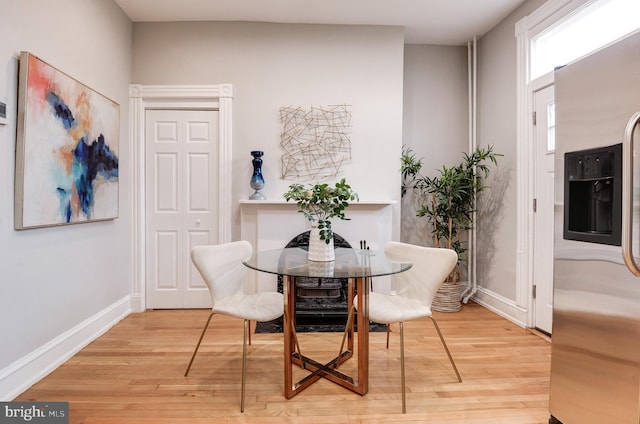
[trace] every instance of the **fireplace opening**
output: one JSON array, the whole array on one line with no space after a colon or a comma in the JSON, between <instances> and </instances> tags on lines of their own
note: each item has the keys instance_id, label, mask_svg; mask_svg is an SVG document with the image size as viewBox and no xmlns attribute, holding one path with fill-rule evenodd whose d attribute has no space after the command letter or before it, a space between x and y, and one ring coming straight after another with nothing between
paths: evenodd
<instances>
[{"instance_id":1,"label":"fireplace opening","mask_svg":"<svg viewBox=\"0 0 640 424\"><path fill-rule=\"evenodd\" d=\"M344 330L348 314L348 279L322 278L307 278L299 277L295 279L296 289L296 332L340 332ZM310 230L296 236L287 243L285 248L299 247L304 250L308 250ZM282 332L282 317L267 323L257 323L256 332ZM334 247L352 248L350 244L338 234L334 233ZM386 331L386 326L372 323L369 331ZM277 275L277 289L281 294L283 291L283 275Z\"/></svg>"}]
</instances>

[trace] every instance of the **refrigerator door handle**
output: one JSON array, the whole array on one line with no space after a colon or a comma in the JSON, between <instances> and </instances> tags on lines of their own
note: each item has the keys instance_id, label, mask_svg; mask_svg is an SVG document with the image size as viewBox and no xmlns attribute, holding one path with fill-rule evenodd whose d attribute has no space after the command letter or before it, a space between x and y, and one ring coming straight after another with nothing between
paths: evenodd
<instances>
[{"instance_id":1,"label":"refrigerator door handle","mask_svg":"<svg viewBox=\"0 0 640 424\"><path fill-rule=\"evenodd\" d=\"M634 159L633 155L634 147L634 132L636 127L640 121L640 112L636 112L627 123L624 134L623 147L623 160L622 215L622 250L624 261L629 271L636 276L640 276L640 268L636 262L633 253L632 243L633 237L633 200L634 196L633 179L633 173Z\"/></svg>"}]
</instances>

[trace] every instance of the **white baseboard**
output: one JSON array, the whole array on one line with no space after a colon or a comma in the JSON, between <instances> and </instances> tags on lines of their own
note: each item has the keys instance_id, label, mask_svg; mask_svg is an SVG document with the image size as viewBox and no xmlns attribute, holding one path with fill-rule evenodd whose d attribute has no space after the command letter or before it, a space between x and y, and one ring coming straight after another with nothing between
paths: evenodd
<instances>
[{"instance_id":1,"label":"white baseboard","mask_svg":"<svg viewBox=\"0 0 640 424\"><path fill-rule=\"evenodd\" d=\"M11 401L47 375L70 358L88 344L103 334L114 325L131 313L131 301L130 296L126 296L42 346L11 364L0 371L0 401Z\"/></svg>"},{"instance_id":2,"label":"white baseboard","mask_svg":"<svg viewBox=\"0 0 640 424\"><path fill-rule=\"evenodd\" d=\"M479 304L521 327L527 328L527 318L528 314L526 309L519 306L513 301L486 289L482 287L478 287L472 298L475 302Z\"/></svg>"}]
</instances>

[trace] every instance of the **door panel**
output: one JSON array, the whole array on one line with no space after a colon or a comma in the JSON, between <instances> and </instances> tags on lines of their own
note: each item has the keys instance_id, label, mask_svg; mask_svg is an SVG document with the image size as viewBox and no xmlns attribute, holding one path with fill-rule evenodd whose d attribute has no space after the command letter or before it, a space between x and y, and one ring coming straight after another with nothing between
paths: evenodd
<instances>
[{"instance_id":1,"label":"door panel","mask_svg":"<svg viewBox=\"0 0 640 424\"><path fill-rule=\"evenodd\" d=\"M158 290L167 291L175 291L179 288L178 281L178 271L177 267L178 263L174 260L178 247L178 234L174 231L159 231L156 233L155 254L155 259L156 266L154 270L156 275L156 286Z\"/></svg>"},{"instance_id":2,"label":"door panel","mask_svg":"<svg viewBox=\"0 0 640 424\"><path fill-rule=\"evenodd\" d=\"M189 253L185 259L189 266L187 269L188 277L187 279L188 283L188 290L196 296L199 291L208 290L202 278L197 270L191 262ZM188 250L190 253L191 248L200 245L205 245L209 243L209 233L205 231L192 231L189 233ZM206 298L209 298L208 294Z\"/></svg>"},{"instance_id":3,"label":"door panel","mask_svg":"<svg viewBox=\"0 0 640 424\"><path fill-rule=\"evenodd\" d=\"M193 246L212 243L218 239L217 218L217 178L214 171L217 160L217 111L175 110L148 110L146 117L146 140L147 246L147 308L178 308L211 307L211 301L207 288L190 259L190 251Z\"/></svg>"},{"instance_id":4,"label":"door panel","mask_svg":"<svg viewBox=\"0 0 640 424\"><path fill-rule=\"evenodd\" d=\"M210 199L209 198L209 177L208 172L210 159L208 155L200 154L189 154L187 171L189 182L187 186L188 190L188 208L189 212L209 212Z\"/></svg>"},{"instance_id":5,"label":"door panel","mask_svg":"<svg viewBox=\"0 0 640 424\"><path fill-rule=\"evenodd\" d=\"M178 197L177 182L178 174L177 153L162 153L156 155L156 166L154 190L154 195L156 200L154 210L155 213L171 213L175 214L179 213L178 208Z\"/></svg>"}]
</instances>

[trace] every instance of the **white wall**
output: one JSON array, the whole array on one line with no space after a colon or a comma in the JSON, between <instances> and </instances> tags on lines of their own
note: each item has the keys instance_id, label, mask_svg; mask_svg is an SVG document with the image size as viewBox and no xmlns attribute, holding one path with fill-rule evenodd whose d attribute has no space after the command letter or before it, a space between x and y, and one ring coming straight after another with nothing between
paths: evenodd
<instances>
[{"instance_id":1,"label":"white wall","mask_svg":"<svg viewBox=\"0 0 640 424\"><path fill-rule=\"evenodd\" d=\"M59 342L70 341L78 326L127 297L130 291L131 245L131 178L127 136L128 120L128 88L131 65L131 22L111 0L22 0L18 1L0 0L0 7L0 100L7 103L8 125L0 127L0 320L0 399L10 395L16 384L25 384L24 377L19 375L19 367L25 365L25 358L37 350L44 355ZM21 50L28 51L120 104L120 217L113 221L15 232L13 219L18 59ZM73 343L83 343L73 338Z\"/></svg>"},{"instance_id":2,"label":"white wall","mask_svg":"<svg viewBox=\"0 0 640 424\"><path fill-rule=\"evenodd\" d=\"M279 200L291 182L280 179L280 135L279 108L283 106L299 106L304 107L343 104L352 105L352 163L345 167L344 175L362 200L400 200L399 164L402 142L403 30L398 27L278 24L229 22L182 22L177 23L135 23L133 35L133 82L141 84L206 84L229 83L233 84L233 160L234 240L240 236L238 200L247 198L252 192L248 183L252 172L250 150L264 150L263 169L266 185L263 191L269 200ZM395 234L399 237L399 203L394 218Z\"/></svg>"},{"instance_id":3,"label":"white wall","mask_svg":"<svg viewBox=\"0 0 640 424\"><path fill-rule=\"evenodd\" d=\"M493 293L510 301L515 301L516 291L516 168L516 153L518 147L516 143L516 52L515 23L544 3L544 0L529 0L480 39L478 53L478 144L486 146L492 144L497 152L504 154L499 160L499 166L488 180L491 190L484 192L479 202L480 211L478 219L478 284Z\"/></svg>"},{"instance_id":4,"label":"white wall","mask_svg":"<svg viewBox=\"0 0 640 424\"><path fill-rule=\"evenodd\" d=\"M451 166L461 162L462 153L468 151L468 92L467 51L466 47L421 45L406 45L404 61L404 86L403 145L413 151L417 158L423 158L423 166L422 173L426 176L436 176L442 165ZM402 241L427 246L432 245L426 218L416 218L415 212L421 204L408 194L402 201ZM398 156L397 165L399 170L400 164Z\"/></svg>"}]
</instances>

